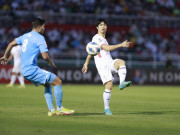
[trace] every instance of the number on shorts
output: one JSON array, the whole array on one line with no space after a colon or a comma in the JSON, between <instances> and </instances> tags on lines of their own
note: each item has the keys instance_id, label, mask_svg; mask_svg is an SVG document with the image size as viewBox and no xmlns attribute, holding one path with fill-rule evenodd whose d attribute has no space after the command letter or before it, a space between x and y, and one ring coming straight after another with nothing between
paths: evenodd
<instances>
[{"instance_id":1,"label":"number on shorts","mask_svg":"<svg viewBox=\"0 0 180 135\"><path fill-rule=\"evenodd\" d=\"M23 42L22 48L22 52L25 52L26 51L27 43L28 45L28 40L26 38Z\"/></svg>"}]
</instances>

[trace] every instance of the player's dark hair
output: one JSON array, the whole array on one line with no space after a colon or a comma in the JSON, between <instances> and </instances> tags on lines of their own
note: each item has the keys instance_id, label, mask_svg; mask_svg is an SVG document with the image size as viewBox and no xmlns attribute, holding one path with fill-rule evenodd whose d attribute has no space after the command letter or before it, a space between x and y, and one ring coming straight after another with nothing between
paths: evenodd
<instances>
[{"instance_id":1,"label":"player's dark hair","mask_svg":"<svg viewBox=\"0 0 180 135\"><path fill-rule=\"evenodd\" d=\"M99 18L96 22L96 26L97 28L99 24L103 22L107 25L107 20L103 18Z\"/></svg>"},{"instance_id":2,"label":"player's dark hair","mask_svg":"<svg viewBox=\"0 0 180 135\"><path fill-rule=\"evenodd\" d=\"M45 20L44 20L40 18L33 18L32 23L32 28L37 28L39 26L43 26L41 25L45 24Z\"/></svg>"}]
</instances>

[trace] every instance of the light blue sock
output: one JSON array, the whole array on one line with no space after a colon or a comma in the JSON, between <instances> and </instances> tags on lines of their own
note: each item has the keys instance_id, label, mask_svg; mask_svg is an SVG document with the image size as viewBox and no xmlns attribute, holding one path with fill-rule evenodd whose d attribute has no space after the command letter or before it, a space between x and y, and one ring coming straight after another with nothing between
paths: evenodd
<instances>
[{"instance_id":1,"label":"light blue sock","mask_svg":"<svg viewBox=\"0 0 180 135\"><path fill-rule=\"evenodd\" d=\"M58 107L62 106L62 101L63 95L62 86L60 85L56 85L58 86L54 86L54 94L56 102L56 106Z\"/></svg>"},{"instance_id":2,"label":"light blue sock","mask_svg":"<svg viewBox=\"0 0 180 135\"><path fill-rule=\"evenodd\" d=\"M44 97L45 95L46 102L48 106L49 110L54 110L53 103L53 97L52 92L52 88L50 85L49 87L45 87L45 92Z\"/></svg>"}]
</instances>

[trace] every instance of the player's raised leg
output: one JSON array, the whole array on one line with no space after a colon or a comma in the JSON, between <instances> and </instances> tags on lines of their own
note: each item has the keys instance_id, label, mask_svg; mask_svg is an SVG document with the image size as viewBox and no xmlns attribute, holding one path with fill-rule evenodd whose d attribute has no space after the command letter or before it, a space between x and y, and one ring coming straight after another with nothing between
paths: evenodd
<instances>
[{"instance_id":1,"label":"player's raised leg","mask_svg":"<svg viewBox=\"0 0 180 135\"><path fill-rule=\"evenodd\" d=\"M130 81L125 81L127 70L126 71L125 61L124 60L120 60L120 59L116 61L114 65L114 66L116 69L117 71L118 69L118 73L120 81L119 89L122 90L127 87L131 85L133 83Z\"/></svg>"},{"instance_id":2,"label":"player's raised leg","mask_svg":"<svg viewBox=\"0 0 180 135\"><path fill-rule=\"evenodd\" d=\"M113 85L112 81L108 81L105 85L105 89L103 95L104 107L104 111L105 115L112 115L111 111L110 110L109 104L111 96L111 90Z\"/></svg>"},{"instance_id":3,"label":"player's raised leg","mask_svg":"<svg viewBox=\"0 0 180 135\"><path fill-rule=\"evenodd\" d=\"M62 86L62 82L60 78L56 76L55 80L51 83L54 85L54 93L56 102L57 110L57 115L64 115L62 114L66 115L69 115L75 112L74 111L74 110L67 109L63 107L62 102L63 95Z\"/></svg>"}]
</instances>

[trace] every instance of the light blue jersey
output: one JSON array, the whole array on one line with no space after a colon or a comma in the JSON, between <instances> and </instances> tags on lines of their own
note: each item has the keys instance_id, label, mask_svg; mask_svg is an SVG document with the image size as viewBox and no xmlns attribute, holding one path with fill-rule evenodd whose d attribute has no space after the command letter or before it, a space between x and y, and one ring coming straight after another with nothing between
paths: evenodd
<instances>
[{"instance_id":1,"label":"light blue jersey","mask_svg":"<svg viewBox=\"0 0 180 135\"><path fill-rule=\"evenodd\" d=\"M52 83L56 76L53 74L47 71L40 69L37 65L37 59L39 55L39 53L48 52L48 50L46 42L43 36L40 34L34 31L32 31L30 32L25 34L15 39L17 43L17 44L22 45L21 54L21 74L28 80L32 82L37 86L40 84Z\"/></svg>"},{"instance_id":2,"label":"light blue jersey","mask_svg":"<svg viewBox=\"0 0 180 135\"><path fill-rule=\"evenodd\" d=\"M37 64L37 57L38 57L40 52L43 53L48 51L47 47L46 42L43 36L38 33L34 31L32 31L30 32L25 34L15 39L18 44L22 45L21 54L21 73L25 76L29 75L36 70Z\"/></svg>"}]
</instances>

